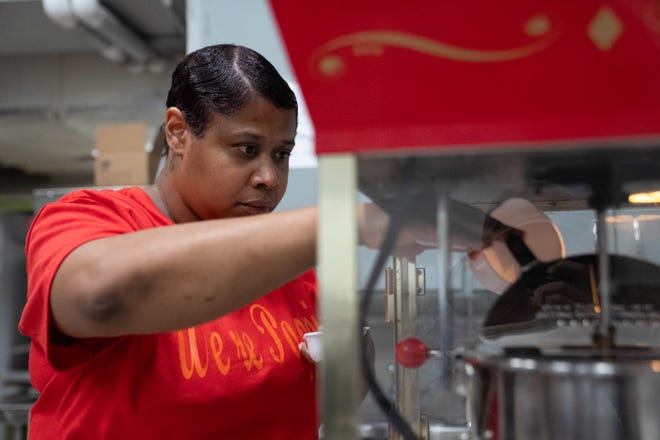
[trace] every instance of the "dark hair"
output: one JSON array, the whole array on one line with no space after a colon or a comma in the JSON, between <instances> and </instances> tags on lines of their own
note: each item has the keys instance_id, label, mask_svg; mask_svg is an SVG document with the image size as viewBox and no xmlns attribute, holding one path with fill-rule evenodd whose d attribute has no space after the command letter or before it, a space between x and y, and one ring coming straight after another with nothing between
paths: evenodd
<instances>
[{"instance_id":1,"label":"dark hair","mask_svg":"<svg viewBox=\"0 0 660 440\"><path fill-rule=\"evenodd\" d=\"M204 47L189 54L177 65L172 75L171 87L166 101L167 107L177 107L183 114L187 123L196 136L203 136L214 113L231 115L246 105L251 98L258 95L266 99L279 108L297 110L297 103L295 95L287 83L268 60L254 50L241 46L230 44L221 44Z\"/></svg>"}]
</instances>

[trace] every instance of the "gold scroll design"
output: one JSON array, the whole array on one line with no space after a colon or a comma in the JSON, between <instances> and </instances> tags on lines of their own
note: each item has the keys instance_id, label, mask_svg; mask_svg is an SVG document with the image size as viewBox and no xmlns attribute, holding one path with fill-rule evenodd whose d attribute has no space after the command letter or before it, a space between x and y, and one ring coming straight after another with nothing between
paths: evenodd
<instances>
[{"instance_id":1,"label":"gold scroll design","mask_svg":"<svg viewBox=\"0 0 660 440\"><path fill-rule=\"evenodd\" d=\"M527 22L525 32L529 35L537 38L530 43L522 46L512 48L493 50L483 50L460 47L414 34L396 31L378 30L365 31L344 35L329 41L315 49L310 58L313 75L328 78L338 77L346 69L346 62L335 52L344 47L350 47L354 56L383 56L385 46L397 47L414 51L422 54L461 62L478 63L488 63L508 61L524 58L537 53L549 47L558 39L559 33L557 28L552 29L549 20L543 16L537 16Z\"/></svg>"}]
</instances>

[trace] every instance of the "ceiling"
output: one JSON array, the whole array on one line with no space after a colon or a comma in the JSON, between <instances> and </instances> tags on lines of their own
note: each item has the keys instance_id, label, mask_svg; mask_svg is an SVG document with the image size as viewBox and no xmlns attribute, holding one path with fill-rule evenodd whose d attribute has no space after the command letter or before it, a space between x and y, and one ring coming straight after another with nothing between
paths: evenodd
<instances>
[{"instance_id":1,"label":"ceiling","mask_svg":"<svg viewBox=\"0 0 660 440\"><path fill-rule=\"evenodd\" d=\"M0 0L0 174L0 194L24 193L36 187L47 187L91 184L93 177L94 132L97 125L116 122L145 122L151 136L160 124L172 67L185 51L185 0Z\"/></svg>"}]
</instances>

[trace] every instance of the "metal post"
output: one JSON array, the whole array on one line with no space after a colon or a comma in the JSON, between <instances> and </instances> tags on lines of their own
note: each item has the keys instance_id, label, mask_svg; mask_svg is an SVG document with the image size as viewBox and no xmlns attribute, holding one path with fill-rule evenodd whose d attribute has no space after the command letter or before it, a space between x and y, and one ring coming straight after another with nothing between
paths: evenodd
<instances>
[{"instance_id":1,"label":"metal post","mask_svg":"<svg viewBox=\"0 0 660 440\"><path fill-rule=\"evenodd\" d=\"M440 377L445 388L449 387L449 376L451 367L450 354L453 347L453 336L452 332L453 326L451 310L451 300L449 287L450 249L449 197L445 188L439 187L437 197L437 219L438 249L438 293L439 324L441 343L439 348L441 352L440 363Z\"/></svg>"},{"instance_id":2,"label":"metal post","mask_svg":"<svg viewBox=\"0 0 660 440\"><path fill-rule=\"evenodd\" d=\"M417 333L417 302L418 280L416 264L414 259L401 258L395 257L393 275L394 299L395 343L408 337L414 337ZM417 369L404 368L396 363L396 402L399 413L407 420L413 431L419 435L420 431L419 376ZM393 440L399 440L403 438L401 434L392 430L389 437Z\"/></svg>"},{"instance_id":3,"label":"metal post","mask_svg":"<svg viewBox=\"0 0 660 440\"><path fill-rule=\"evenodd\" d=\"M598 335L601 339L601 342L606 341L611 341L610 328L610 283L607 229L605 214L604 209L597 209L597 227L596 231L597 247L597 254L599 270L599 288L598 288L600 300L600 318L598 326Z\"/></svg>"},{"instance_id":4,"label":"metal post","mask_svg":"<svg viewBox=\"0 0 660 440\"><path fill-rule=\"evenodd\" d=\"M320 367L319 393L323 416L323 438L333 440L353 440L358 438L359 369L358 340L357 249L356 197L357 193L357 169L355 156L349 154L321 155L318 162L319 176L319 224L318 269L320 292L320 321L322 325L323 361Z\"/></svg>"}]
</instances>

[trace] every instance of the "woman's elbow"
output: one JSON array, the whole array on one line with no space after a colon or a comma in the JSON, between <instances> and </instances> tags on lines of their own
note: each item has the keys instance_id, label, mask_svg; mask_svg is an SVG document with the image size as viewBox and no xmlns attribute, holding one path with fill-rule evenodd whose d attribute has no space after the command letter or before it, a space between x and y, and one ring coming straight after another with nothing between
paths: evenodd
<instances>
[{"instance_id":1,"label":"woman's elbow","mask_svg":"<svg viewBox=\"0 0 660 440\"><path fill-rule=\"evenodd\" d=\"M57 325L68 336L79 338L83 337L106 336L110 333L117 333L113 329L114 323L122 320L121 316L125 311L125 306L118 290L107 277L103 276L102 271L93 264L75 265L73 261L65 261L56 275L51 287L51 309Z\"/></svg>"}]
</instances>

